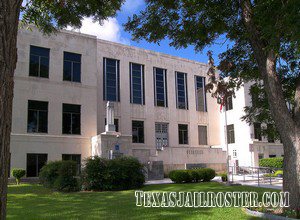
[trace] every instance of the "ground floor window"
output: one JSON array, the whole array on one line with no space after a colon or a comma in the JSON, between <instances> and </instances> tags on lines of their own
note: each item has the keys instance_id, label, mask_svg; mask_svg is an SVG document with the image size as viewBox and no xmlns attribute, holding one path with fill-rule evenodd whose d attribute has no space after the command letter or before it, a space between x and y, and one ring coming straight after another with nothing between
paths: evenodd
<instances>
[{"instance_id":1,"label":"ground floor window","mask_svg":"<svg viewBox=\"0 0 300 220\"><path fill-rule=\"evenodd\" d=\"M132 121L132 142L135 143L144 143L144 122L142 121Z\"/></svg>"},{"instance_id":2,"label":"ground floor window","mask_svg":"<svg viewBox=\"0 0 300 220\"><path fill-rule=\"evenodd\" d=\"M264 154L260 153L259 155L258 153L258 158L261 159L265 158L264 157Z\"/></svg>"},{"instance_id":3,"label":"ground floor window","mask_svg":"<svg viewBox=\"0 0 300 220\"><path fill-rule=\"evenodd\" d=\"M46 164L48 156L48 154L27 154L27 177L38 177L39 175L40 169Z\"/></svg>"},{"instance_id":4,"label":"ground floor window","mask_svg":"<svg viewBox=\"0 0 300 220\"><path fill-rule=\"evenodd\" d=\"M180 124L179 123L178 128L179 144L188 144L188 125L184 124Z\"/></svg>"},{"instance_id":5,"label":"ground floor window","mask_svg":"<svg viewBox=\"0 0 300 220\"><path fill-rule=\"evenodd\" d=\"M72 160L76 162L76 175L79 175L81 172L81 154L62 154L62 160Z\"/></svg>"},{"instance_id":6,"label":"ground floor window","mask_svg":"<svg viewBox=\"0 0 300 220\"><path fill-rule=\"evenodd\" d=\"M157 149L160 150L164 147L167 147L168 145L168 124L166 123L155 123L155 130L156 146Z\"/></svg>"},{"instance_id":7,"label":"ground floor window","mask_svg":"<svg viewBox=\"0 0 300 220\"><path fill-rule=\"evenodd\" d=\"M269 155L269 158L275 158L277 156L275 155Z\"/></svg>"}]
</instances>

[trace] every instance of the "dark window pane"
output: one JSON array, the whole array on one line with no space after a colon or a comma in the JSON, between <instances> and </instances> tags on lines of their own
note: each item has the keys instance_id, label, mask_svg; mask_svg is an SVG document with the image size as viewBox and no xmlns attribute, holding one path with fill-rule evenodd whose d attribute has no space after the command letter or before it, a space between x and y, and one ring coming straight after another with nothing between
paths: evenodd
<instances>
[{"instance_id":1,"label":"dark window pane","mask_svg":"<svg viewBox=\"0 0 300 220\"><path fill-rule=\"evenodd\" d=\"M48 131L47 132L48 124L48 112L44 111L39 111L39 123L38 121L39 125L38 123L39 131L37 132L47 133Z\"/></svg>"},{"instance_id":2,"label":"dark window pane","mask_svg":"<svg viewBox=\"0 0 300 220\"><path fill-rule=\"evenodd\" d=\"M178 126L179 143L180 144L188 144L188 125L184 125L180 124Z\"/></svg>"},{"instance_id":3,"label":"dark window pane","mask_svg":"<svg viewBox=\"0 0 300 220\"><path fill-rule=\"evenodd\" d=\"M80 114L72 114L72 134L80 134Z\"/></svg>"},{"instance_id":4,"label":"dark window pane","mask_svg":"<svg viewBox=\"0 0 300 220\"><path fill-rule=\"evenodd\" d=\"M233 124L231 125L227 125L227 142L228 144L235 143L235 137L234 130L234 126Z\"/></svg>"},{"instance_id":5,"label":"dark window pane","mask_svg":"<svg viewBox=\"0 0 300 220\"><path fill-rule=\"evenodd\" d=\"M29 71L29 75L32 76L48 78L49 74L49 51L51 51L47 48L44 48L32 46L30 46L30 60L29 64L30 66Z\"/></svg>"},{"instance_id":6,"label":"dark window pane","mask_svg":"<svg viewBox=\"0 0 300 220\"><path fill-rule=\"evenodd\" d=\"M70 81L71 81L71 77L72 63L68 61L64 61L64 73L63 80Z\"/></svg>"},{"instance_id":7,"label":"dark window pane","mask_svg":"<svg viewBox=\"0 0 300 220\"><path fill-rule=\"evenodd\" d=\"M30 132L38 132L37 119L37 113L38 115L37 111L33 110L29 110L28 113L28 118L27 131Z\"/></svg>"},{"instance_id":8,"label":"dark window pane","mask_svg":"<svg viewBox=\"0 0 300 220\"><path fill-rule=\"evenodd\" d=\"M63 134L70 134L72 133L71 126L71 114L67 113L63 113Z\"/></svg>"},{"instance_id":9,"label":"dark window pane","mask_svg":"<svg viewBox=\"0 0 300 220\"><path fill-rule=\"evenodd\" d=\"M28 116L27 131L30 132L34 132L47 133L48 123L48 102L39 101L35 101L29 100L28 103Z\"/></svg>"},{"instance_id":10,"label":"dark window pane","mask_svg":"<svg viewBox=\"0 0 300 220\"><path fill-rule=\"evenodd\" d=\"M35 154L27 154L27 169L26 171L27 177L36 177L37 175L37 155Z\"/></svg>"},{"instance_id":11,"label":"dark window pane","mask_svg":"<svg viewBox=\"0 0 300 220\"><path fill-rule=\"evenodd\" d=\"M119 63L117 60L104 58L104 83L104 100L111 101L119 101L119 71L118 67Z\"/></svg>"},{"instance_id":12,"label":"dark window pane","mask_svg":"<svg viewBox=\"0 0 300 220\"><path fill-rule=\"evenodd\" d=\"M40 77L48 78L49 74L49 59L44 57L40 57Z\"/></svg>"},{"instance_id":13,"label":"dark window pane","mask_svg":"<svg viewBox=\"0 0 300 220\"><path fill-rule=\"evenodd\" d=\"M133 143L144 143L144 122L142 121L132 121L132 139Z\"/></svg>"},{"instance_id":14,"label":"dark window pane","mask_svg":"<svg viewBox=\"0 0 300 220\"><path fill-rule=\"evenodd\" d=\"M79 68L81 68L81 64L79 63L73 63L73 81L76 82L80 82L81 80L81 72L80 74L81 69Z\"/></svg>"},{"instance_id":15,"label":"dark window pane","mask_svg":"<svg viewBox=\"0 0 300 220\"><path fill-rule=\"evenodd\" d=\"M30 55L30 64L29 75L32 76L38 76L39 74L39 56L34 55Z\"/></svg>"},{"instance_id":16,"label":"dark window pane","mask_svg":"<svg viewBox=\"0 0 300 220\"><path fill-rule=\"evenodd\" d=\"M46 164L47 160L47 154L38 154L38 171L37 175L39 175L40 169Z\"/></svg>"},{"instance_id":17,"label":"dark window pane","mask_svg":"<svg viewBox=\"0 0 300 220\"><path fill-rule=\"evenodd\" d=\"M79 54L67 52L64 52L64 60L67 60L75 62L81 62L81 55Z\"/></svg>"}]
</instances>

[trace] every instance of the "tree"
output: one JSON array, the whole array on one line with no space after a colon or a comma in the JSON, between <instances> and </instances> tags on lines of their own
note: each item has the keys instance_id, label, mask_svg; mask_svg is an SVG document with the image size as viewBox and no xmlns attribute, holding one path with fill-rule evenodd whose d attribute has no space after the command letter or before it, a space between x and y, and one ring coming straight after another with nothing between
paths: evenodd
<instances>
[{"instance_id":1,"label":"tree","mask_svg":"<svg viewBox=\"0 0 300 220\"><path fill-rule=\"evenodd\" d=\"M117 10L119 10L124 0L76 0L72 1L62 0L28 0L22 5L22 0L1 0L0 3L0 176L0 220L5 219L6 213L6 204L7 182L9 162L9 152L11 125L12 119L13 81L13 77L17 59L17 50L16 45L19 22L22 26L27 26L33 24L46 34L50 34L58 30L71 26L77 28L81 28L81 20L85 17L93 17L95 21L100 22L107 18L115 15ZM23 17L19 20L20 11Z\"/></svg>"},{"instance_id":2,"label":"tree","mask_svg":"<svg viewBox=\"0 0 300 220\"><path fill-rule=\"evenodd\" d=\"M201 51L204 47L214 44L221 36L225 36L232 44L225 53L219 55L221 60L218 68L223 76L229 77L228 85L223 86L240 86L245 82L254 80L258 86L260 81L267 98L267 105L284 145L284 172L283 189L290 192L290 208L299 208L300 202L300 78L299 72L300 32L300 0L283 0L279 1L269 0L260 1L254 0L179 0L173 1L169 0L147 0L146 9L138 14L131 17L125 25L125 29L132 32L134 40L145 39L150 42L158 43L165 38L170 38L170 46L177 48L187 47L189 45L194 45L196 51ZM288 97L294 106L291 111L287 106ZM291 85L287 92L286 86ZM210 72L210 77L215 75ZM212 78L211 82L217 81Z\"/></svg>"}]
</instances>

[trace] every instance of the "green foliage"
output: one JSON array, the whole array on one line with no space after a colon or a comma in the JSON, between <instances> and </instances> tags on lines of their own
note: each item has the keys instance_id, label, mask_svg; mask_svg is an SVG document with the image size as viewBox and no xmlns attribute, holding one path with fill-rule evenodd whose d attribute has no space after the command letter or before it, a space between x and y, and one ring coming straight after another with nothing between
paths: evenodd
<instances>
[{"instance_id":1,"label":"green foliage","mask_svg":"<svg viewBox=\"0 0 300 220\"><path fill-rule=\"evenodd\" d=\"M228 178L227 173L222 173L220 174L222 182L226 182Z\"/></svg>"},{"instance_id":2,"label":"green foliage","mask_svg":"<svg viewBox=\"0 0 300 220\"><path fill-rule=\"evenodd\" d=\"M21 7L21 13L22 15L20 23L23 26L28 26L29 24L33 24L45 33L49 33L71 26L75 28L80 28L82 24L81 20L86 17L93 17L94 20L101 23L104 20L108 18L116 15L116 11L120 9L122 4L123 4L124 0L80 0L70 1L62 0L54 1L35 0L31 1L27 1L25 6Z\"/></svg>"},{"instance_id":3,"label":"green foliage","mask_svg":"<svg viewBox=\"0 0 300 220\"><path fill-rule=\"evenodd\" d=\"M115 190L133 189L142 187L144 185L145 181L144 171L144 166L139 162L137 158L131 157L124 157L124 156L117 159L111 160L109 162L109 166L111 174L112 180L112 189Z\"/></svg>"},{"instance_id":4,"label":"green foliage","mask_svg":"<svg viewBox=\"0 0 300 220\"><path fill-rule=\"evenodd\" d=\"M52 188L59 191L70 192L79 190L79 186L78 181L75 177L76 175L76 162L74 161L70 161L63 160L61 161L51 161L46 164L41 170L39 176L40 181L45 187Z\"/></svg>"},{"instance_id":5,"label":"green foliage","mask_svg":"<svg viewBox=\"0 0 300 220\"><path fill-rule=\"evenodd\" d=\"M202 170L203 176L203 180L204 182L209 181L214 178L216 174L215 172L216 171L210 168L203 168Z\"/></svg>"},{"instance_id":6,"label":"green foliage","mask_svg":"<svg viewBox=\"0 0 300 220\"><path fill-rule=\"evenodd\" d=\"M111 190L112 188L112 180L111 173L109 167L109 160L97 156L93 157L90 157L85 160L85 166L82 172L81 178L82 188L86 190Z\"/></svg>"},{"instance_id":7,"label":"green foliage","mask_svg":"<svg viewBox=\"0 0 300 220\"><path fill-rule=\"evenodd\" d=\"M245 108L245 115L243 119L249 123L258 122L273 125L262 130L264 136L274 139L279 139L279 124L276 128L270 109L278 106L269 106L263 81L262 66L266 63L263 57L267 55L270 51L275 53L276 58L275 62L277 78L282 87L282 91L277 91L279 95L283 93L284 99L291 104L290 115L294 117L295 107L295 92L300 69L300 25L300 0L282 1L265 0L261 1L247 1L227 0L211 1L207 0L199 1L180 0L176 1L162 1L148 0L145 10L130 17L125 25L125 30L130 31L134 40L144 39L149 42L159 43L163 39L169 39L170 45L176 48L185 48L192 45L196 51L202 51L205 47L215 44L227 44L227 50L219 55L220 64L215 68L211 51L208 55L210 67L208 71L208 82L205 89L211 92L213 97L223 96L227 97L234 94L234 88L238 88L250 80L258 90L252 92L259 96L257 104ZM246 27L244 16L248 12L243 12L245 6L248 2L253 26L252 30ZM259 39L261 45L259 49L261 54L254 53L255 44L253 38ZM217 68L220 74L221 79L217 78ZM222 80L226 76L228 81ZM260 67L257 62L263 63Z\"/></svg>"},{"instance_id":8,"label":"green foliage","mask_svg":"<svg viewBox=\"0 0 300 220\"><path fill-rule=\"evenodd\" d=\"M81 180L83 189L90 190L118 190L139 188L143 186L145 179L143 170L143 166L136 158L130 157L121 157L117 159L109 160L98 157L91 157L85 160L85 167L82 173Z\"/></svg>"},{"instance_id":9,"label":"green foliage","mask_svg":"<svg viewBox=\"0 0 300 220\"><path fill-rule=\"evenodd\" d=\"M277 157L273 158L264 158L259 160L259 166L264 167L270 167L279 168L283 168L283 158L281 157Z\"/></svg>"},{"instance_id":10,"label":"green foliage","mask_svg":"<svg viewBox=\"0 0 300 220\"><path fill-rule=\"evenodd\" d=\"M18 185L20 181L23 176L25 176L26 172L24 169L18 168L14 168L12 171L12 175L16 178L16 182Z\"/></svg>"},{"instance_id":11,"label":"green foliage","mask_svg":"<svg viewBox=\"0 0 300 220\"><path fill-rule=\"evenodd\" d=\"M201 169L183 170L174 170L169 173L169 177L173 182L178 183L184 183L197 182L201 181L205 182L209 181L215 177L215 172L213 169L209 168L199 168Z\"/></svg>"}]
</instances>

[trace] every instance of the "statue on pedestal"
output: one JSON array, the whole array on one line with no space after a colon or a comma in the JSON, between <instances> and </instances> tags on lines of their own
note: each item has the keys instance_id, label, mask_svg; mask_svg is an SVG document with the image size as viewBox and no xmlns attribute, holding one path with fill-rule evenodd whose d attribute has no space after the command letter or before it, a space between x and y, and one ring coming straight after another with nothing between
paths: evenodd
<instances>
[{"instance_id":1,"label":"statue on pedestal","mask_svg":"<svg viewBox=\"0 0 300 220\"><path fill-rule=\"evenodd\" d=\"M109 101L107 102L107 106L106 113L107 123L105 127L105 132L114 132L116 131L114 123L114 103Z\"/></svg>"}]
</instances>

